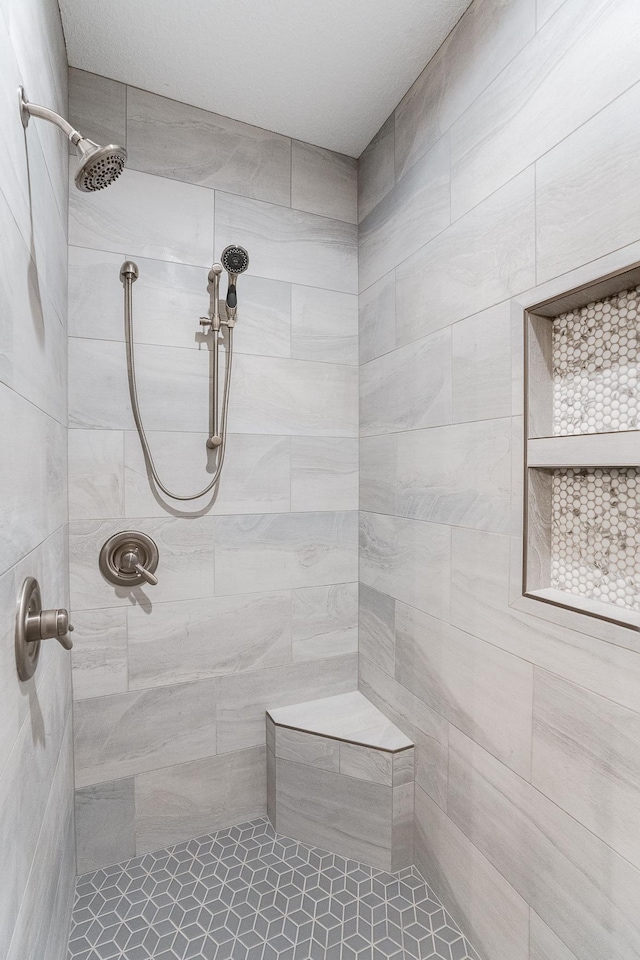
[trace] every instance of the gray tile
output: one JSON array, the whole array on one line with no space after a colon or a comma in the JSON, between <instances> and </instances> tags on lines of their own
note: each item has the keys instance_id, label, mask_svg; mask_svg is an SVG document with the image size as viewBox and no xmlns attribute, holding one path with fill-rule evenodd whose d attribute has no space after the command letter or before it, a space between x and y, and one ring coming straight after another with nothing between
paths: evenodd
<instances>
[{"instance_id":1,"label":"gray tile","mask_svg":"<svg viewBox=\"0 0 640 960\"><path fill-rule=\"evenodd\" d=\"M124 516L124 437L121 431L78 429L69 431L68 442L68 455L69 513L70 519L103 519Z\"/></svg>"},{"instance_id":2,"label":"gray tile","mask_svg":"<svg viewBox=\"0 0 640 960\"><path fill-rule=\"evenodd\" d=\"M398 513L397 504L397 476L398 444L402 434L394 433L361 438L360 444L359 486L360 492L360 510L394 515Z\"/></svg>"},{"instance_id":3,"label":"gray tile","mask_svg":"<svg viewBox=\"0 0 640 960\"><path fill-rule=\"evenodd\" d=\"M134 817L134 778L129 778L81 788L75 793L75 813L77 849L76 854L78 875L133 857L135 853Z\"/></svg>"},{"instance_id":4,"label":"gray tile","mask_svg":"<svg viewBox=\"0 0 640 960\"><path fill-rule=\"evenodd\" d=\"M575 956L535 912L530 911L530 949L529 960L575 960Z\"/></svg>"},{"instance_id":5,"label":"gray tile","mask_svg":"<svg viewBox=\"0 0 640 960\"><path fill-rule=\"evenodd\" d=\"M503 303L455 324L452 329L452 360L453 422L498 418L511 414L512 393L511 316L509 303Z\"/></svg>"},{"instance_id":6,"label":"gray tile","mask_svg":"<svg viewBox=\"0 0 640 960\"><path fill-rule=\"evenodd\" d=\"M352 223L357 223L357 161L351 158L311 144L293 140L291 162L291 206L298 209Z\"/></svg>"},{"instance_id":7,"label":"gray tile","mask_svg":"<svg viewBox=\"0 0 640 960\"><path fill-rule=\"evenodd\" d=\"M130 168L159 176L189 182L288 206L290 193L290 140L275 133L141 90L129 86L127 98L127 145Z\"/></svg>"},{"instance_id":8,"label":"gray tile","mask_svg":"<svg viewBox=\"0 0 640 960\"><path fill-rule=\"evenodd\" d=\"M361 155L358 161L358 218L361 222L392 188L395 183L394 156L394 115L392 114L383 125Z\"/></svg>"},{"instance_id":9,"label":"gray tile","mask_svg":"<svg viewBox=\"0 0 640 960\"><path fill-rule=\"evenodd\" d=\"M126 692L128 675L127 638L127 626L126 611L119 607L87 611L73 611L74 635L73 639L72 664L73 696L75 700L106 696Z\"/></svg>"},{"instance_id":10,"label":"gray tile","mask_svg":"<svg viewBox=\"0 0 640 960\"><path fill-rule=\"evenodd\" d=\"M296 589L292 593L292 653L294 661L319 659L358 652L358 584L354 582Z\"/></svg>"},{"instance_id":11,"label":"gray tile","mask_svg":"<svg viewBox=\"0 0 640 960\"><path fill-rule=\"evenodd\" d=\"M359 355L360 363L364 363L394 349L396 345L395 298L395 271L391 271L359 295Z\"/></svg>"},{"instance_id":12,"label":"gray tile","mask_svg":"<svg viewBox=\"0 0 640 960\"><path fill-rule=\"evenodd\" d=\"M358 298L353 294L338 293L334 291L293 285L292 292L291 356L300 359L349 364L358 364Z\"/></svg>"},{"instance_id":13,"label":"gray tile","mask_svg":"<svg viewBox=\"0 0 640 960\"><path fill-rule=\"evenodd\" d=\"M275 731L275 755L277 759L288 760L339 773L340 769L340 744L331 738L318 736L309 733L280 726L276 726Z\"/></svg>"},{"instance_id":14,"label":"gray tile","mask_svg":"<svg viewBox=\"0 0 640 960\"><path fill-rule=\"evenodd\" d=\"M85 136L102 145L117 144L127 147L126 115L127 91L125 84L91 73L71 67L69 71L69 122Z\"/></svg>"},{"instance_id":15,"label":"gray tile","mask_svg":"<svg viewBox=\"0 0 640 960\"><path fill-rule=\"evenodd\" d=\"M358 510L358 440L348 438L292 437L291 442L291 507L292 511L345 510Z\"/></svg>"},{"instance_id":16,"label":"gray tile","mask_svg":"<svg viewBox=\"0 0 640 960\"><path fill-rule=\"evenodd\" d=\"M340 757L339 772L346 776L388 786L392 786L393 778L393 762L394 754L387 751L373 749L357 744L341 743L340 748Z\"/></svg>"},{"instance_id":17,"label":"gray tile","mask_svg":"<svg viewBox=\"0 0 640 960\"><path fill-rule=\"evenodd\" d=\"M366 658L376 664L390 676L394 676L395 670L395 612L396 602L392 597L371 588L362 583L359 588L359 652Z\"/></svg>"},{"instance_id":18,"label":"gray tile","mask_svg":"<svg viewBox=\"0 0 640 960\"><path fill-rule=\"evenodd\" d=\"M178 762L208 757L216 753L216 680L205 680L197 683L182 684L79 701L75 705L74 733L76 785L81 787L105 781L118 779Z\"/></svg>"}]
</instances>

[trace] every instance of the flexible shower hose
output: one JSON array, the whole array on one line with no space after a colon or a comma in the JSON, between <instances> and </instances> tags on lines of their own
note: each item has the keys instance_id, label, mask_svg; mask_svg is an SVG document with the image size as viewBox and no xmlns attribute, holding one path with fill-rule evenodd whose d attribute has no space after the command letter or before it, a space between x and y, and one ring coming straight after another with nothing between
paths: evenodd
<instances>
[{"instance_id":1,"label":"flexible shower hose","mask_svg":"<svg viewBox=\"0 0 640 960\"><path fill-rule=\"evenodd\" d=\"M233 347L233 328L229 327L228 349L226 354L221 425L220 431L222 440L219 451L215 472L211 481L204 489L192 495L182 495L171 492L163 483L158 475L143 424L138 401L135 367L133 330L132 290L133 276L127 273L124 277L124 307L128 378L130 397L134 419L147 465L158 488L169 498L180 501L190 501L198 499L210 492L219 480L224 460L226 445L226 430ZM219 335L213 330L214 337ZM214 390L217 385L214 381Z\"/></svg>"}]
</instances>

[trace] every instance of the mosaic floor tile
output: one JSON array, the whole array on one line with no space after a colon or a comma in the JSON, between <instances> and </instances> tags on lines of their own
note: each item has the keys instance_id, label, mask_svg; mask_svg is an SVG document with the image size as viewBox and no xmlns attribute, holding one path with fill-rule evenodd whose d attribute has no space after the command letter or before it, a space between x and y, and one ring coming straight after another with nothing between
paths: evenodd
<instances>
[{"instance_id":1,"label":"mosaic floor tile","mask_svg":"<svg viewBox=\"0 0 640 960\"><path fill-rule=\"evenodd\" d=\"M479 960L435 895L413 867L396 874L386 873L276 834L267 819L259 819L78 877L69 946L69 960L403 960L436 960Z\"/></svg>"}]
</instances>

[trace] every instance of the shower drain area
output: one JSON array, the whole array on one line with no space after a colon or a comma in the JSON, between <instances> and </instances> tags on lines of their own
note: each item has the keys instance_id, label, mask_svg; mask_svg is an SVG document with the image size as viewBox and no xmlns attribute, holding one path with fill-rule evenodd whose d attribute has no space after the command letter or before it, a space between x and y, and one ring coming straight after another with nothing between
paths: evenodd
<instances>
[{"instance_id":1,"label":"shower drain area","mask_svg":"<svg viewBox=\"0 0 640 960\"><path fill-rule=\"evenodd\" d=\"M78 877L68 956L77 960L308 960L389 960L439 958L443 960L479 960L476 954L426 882L412 866L394 875L276 834L268 820L262 818Z\"/></svg>"}]
</instances>

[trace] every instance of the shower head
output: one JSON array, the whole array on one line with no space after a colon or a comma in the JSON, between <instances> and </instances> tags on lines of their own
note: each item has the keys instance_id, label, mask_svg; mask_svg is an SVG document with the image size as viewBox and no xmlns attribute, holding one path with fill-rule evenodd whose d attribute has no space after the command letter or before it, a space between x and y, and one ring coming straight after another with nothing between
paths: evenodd
<instances>
[{"instance_id":1,"label":"shower head","mask_svg":"<svg viewBox=\"0 0 640 960\"><path fill-rule=\"evenodd\" d=\"M47 120L60 128L74 145L79 161L79 166L74 179L77 188L83 192L92 192L105 188L115 181L123 171L127 157L126 151L123 147L113 144L103 147L84 137L61 116L48 108L30 103L27 98L24 89L19 87L19 104L22 124L26 128L32 116Z\"/></svg>"},{"instance_id":2,"label":"shower head","mask_svg":"<svg viewBox=\"0 0 640 960\"><path fill-rule=\"evenodd\" d=\"M247 252L243 247L236 245L229 245L222 251L221 262L229 276L229 282L226 299L227 315L230 320L234 321L237 308L237 299L236 286L237 276L248 268L249 262L249 257Z\"/></svg>"}]
</instances>

